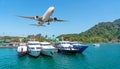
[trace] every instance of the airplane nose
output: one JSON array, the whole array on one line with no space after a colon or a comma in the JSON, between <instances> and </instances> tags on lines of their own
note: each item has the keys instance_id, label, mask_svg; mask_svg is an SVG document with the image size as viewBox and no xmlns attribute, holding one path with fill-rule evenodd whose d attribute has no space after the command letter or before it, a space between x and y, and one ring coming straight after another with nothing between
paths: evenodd
<instances>
[{"instance_id":1,"label":"airplane nose","mask_svg":"<svg viewBox=\"0 0 120 69\"><path fill-rule=\"evenodd\" d=\"M52 6L52 7L49 8L52 10L56 9Z\"/></svg>"}]
</instances>

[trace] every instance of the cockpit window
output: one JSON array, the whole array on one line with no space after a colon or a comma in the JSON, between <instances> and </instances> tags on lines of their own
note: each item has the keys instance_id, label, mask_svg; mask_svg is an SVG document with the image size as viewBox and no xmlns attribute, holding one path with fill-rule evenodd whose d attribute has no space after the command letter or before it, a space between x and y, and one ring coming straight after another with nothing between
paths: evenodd
<instances>
[{"instance_id":1,"label":"cockpit window","mask_svg":"<svg viewBox=\"0 0 120 69\"><path fill-rule=\"evenodd\" d=\"M42 49L40 47L36 47L36 49Z\"/></svg>"},{"instance_id":2,"label":"cockpit window","mask_svg":"<svg viewBox=\"0 0 120 69\"><path fill-rule=\"evenodd\" d=\"M32 49L34 49L34 47L29 48Z\"/></svg>"}]
</instances>

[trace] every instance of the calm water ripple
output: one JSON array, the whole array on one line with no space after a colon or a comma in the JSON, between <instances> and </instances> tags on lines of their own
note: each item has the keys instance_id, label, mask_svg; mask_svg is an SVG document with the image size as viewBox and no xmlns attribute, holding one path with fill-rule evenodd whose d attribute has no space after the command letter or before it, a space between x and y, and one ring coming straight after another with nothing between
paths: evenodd
<instances>
[{"instance_id":1,"label":"calm water ripple","mask_svg":"<svg viewBox=\"0 0 120 69\"><path fill-rule=\"evenodd\" d=\"M16 51L16 49L10 49L8 48L4 49L0 49L0 69L120 69L120 44L101 44L101 46L99 47L95 47L91 45L93 44L88 44L89 46L82 54L70 55L63 54L57 53L52 57L43 56L37 57L39 58L34 58L28 55L22 57L18 57L18 55Z\"/></svg>"}]
</instances>

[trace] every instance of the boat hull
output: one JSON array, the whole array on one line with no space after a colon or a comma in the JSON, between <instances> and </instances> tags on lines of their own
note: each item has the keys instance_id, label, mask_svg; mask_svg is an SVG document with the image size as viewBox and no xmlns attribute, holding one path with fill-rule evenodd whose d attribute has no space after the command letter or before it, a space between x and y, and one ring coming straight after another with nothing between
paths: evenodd
<instances>
[{"instance_id":1,"label":"boat hull","mask_svg":"<svg viewBox=\"0 0 120 69\"><path fill-rule=\"evenodd\" d=\"M73 46L73 48L78 49L77 53L82 53L86 48L87 50L88 46L84 46L80 45L82 46Z\"/></svg>"},{"instance_id":2,"label":"boat hull","mask_svg":"<svg viewBox=\"0 0 120 69\"><path fill-rule=\"evenodd\" d=\"M23 56L27 54L27 51L23 51L25 52L18 52L18 56Z\"/></svg>"},{"instance_id":3,"label":"boat hull","mask_svg":"<svg viewBox=\"0 0 120 69\"><path fill-rule=\"evenodd\" d=\"M62 50L58 49L58 53L59 52L67 54L76 54L77 52L77 50Z\"/></svg>"},{"instance_id":4,"label":"boat hull","mask_svg":"<svg viewBox=\"0 0 120 69\"><path fill-rule=\"evenodd\" d=\"M54 49L43 49L41 52L42 55L51 56L51 58L54 54L56 50Z\"/></svg>"},{"instance_id":5,"label":"boat hull","mask_svg":"<svg viewBox=\"0 0 120 69\"><path fill-rule=\"evenodd\" d=\"M63 48L58 48L58 52L62 53L71 54L76 54L78 51L78 49L74 49L73 47L61 47Z\"/></svg>"},{"instance_id":6,"label":"boat hull","mask_svg":"<svg viewBox=\"0 0 120 69\"><path fill-rule=\"evenodd\" d=\"M29 51L28 53L30 56L37 57L40 55L40 51Z\"/></svg>"}]
</instances>

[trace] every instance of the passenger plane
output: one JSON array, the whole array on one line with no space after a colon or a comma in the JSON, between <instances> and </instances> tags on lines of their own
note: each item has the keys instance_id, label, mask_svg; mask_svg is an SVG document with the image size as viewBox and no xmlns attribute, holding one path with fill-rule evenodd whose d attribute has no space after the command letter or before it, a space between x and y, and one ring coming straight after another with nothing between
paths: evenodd
<instances>
[{"instance_id":1,"label":"passenger plane","mask_svg":"<svg viewBox=\"0 0 120 69\"><path fill-rule=\"evenodd\" d=\"M55 17L54 18L50 18L50 17L54 11L55 8L52 6L50 7L49 7L47 11L46 11L42 17L40 16L31 17L29 16L19 16L19 17L31 19L36 20L39 22L36 24L32 24L30 25L39 26L44 26L44 23L48 23L49 26L50 24L50 22L63 22L67 20L60 20Z\"/></svg>"}]
</instances>

